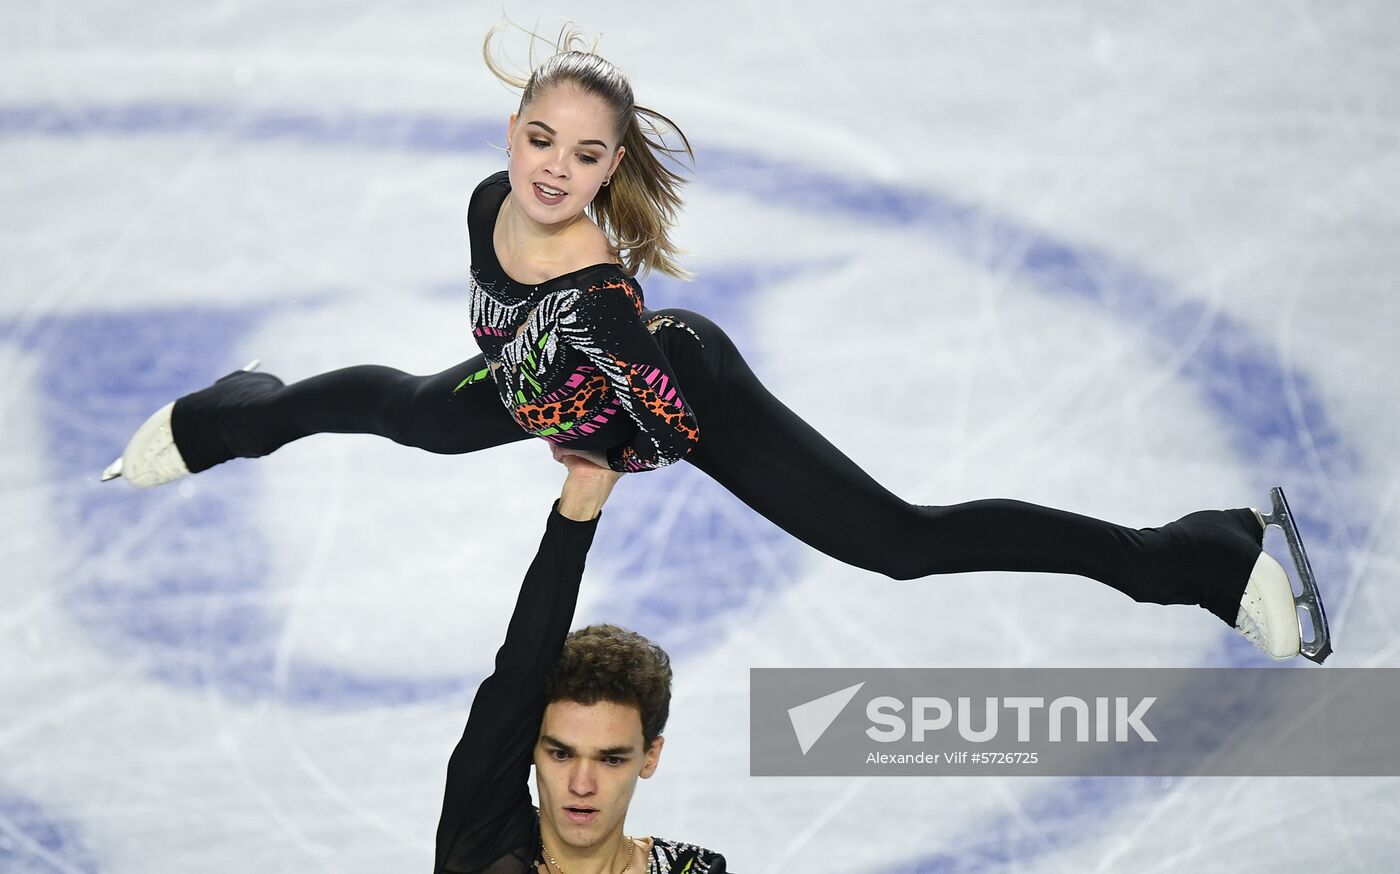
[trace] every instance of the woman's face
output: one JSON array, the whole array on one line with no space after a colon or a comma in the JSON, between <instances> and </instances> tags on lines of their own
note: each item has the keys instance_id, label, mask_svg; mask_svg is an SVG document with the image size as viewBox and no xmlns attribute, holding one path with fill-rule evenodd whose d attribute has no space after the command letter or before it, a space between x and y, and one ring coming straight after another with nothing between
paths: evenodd
<instances>
[{"instance_id":1,"label":"woman's face","mask_svg":"<svg viewBox=\"0 0 1400 874\"><path fill-rule=\"evenodd\" d=\"M507 134L510 146L509 175L515 205L540 224L553 225L577 218L592 201L605 180L610 178L624 155L617 138L614 113L602 99L566 83L542 92L517 115L511 115Z\"/></svg>"}]
</instances>

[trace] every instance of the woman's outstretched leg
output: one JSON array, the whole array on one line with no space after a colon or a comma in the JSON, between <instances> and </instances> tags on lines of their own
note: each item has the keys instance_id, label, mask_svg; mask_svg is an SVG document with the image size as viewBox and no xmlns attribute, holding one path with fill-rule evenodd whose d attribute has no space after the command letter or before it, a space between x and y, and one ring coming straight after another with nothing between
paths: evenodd
<instances>
[{"instance_id":1,"label":"woman's outstretched leg","mask_svg":"<svg viewBox=\"0 0 1400 874\"><path fill-rule=\"evenodd\" d=\"M721 330L701 315L668 309L657 314L655 334L700 424L700 443L687 459L761 514L810 545L842 561L902 580L934 574L995 570L1070 573L1097 579L1142 602L1200 604L1233 626L1245 585L1260 552L1262 529L1252 510L1206 511L1157 529L1132 529L1093 518L1012 500L985 500L947 506L915 506L892 494L765 389Z\"/></svg>"},{"instance_id":2,"label":"woman's outstretched leg","mask_svg":"<svg viewBox=\"0 0 1400 874\"><path fill-rule=\"evenodd\" d=\"M232 458L264 456L293 441L315 433L359 433L379 435L402 444L444 454L461 454L524 439L529 436L512 421L498 398L493 381L480 378L487 366L482 355L437 374L419 377L383 366L366 365L341 369L287 385L271 374L237 370L206 389L184 396L152 417L137 433L123 457L124 475L138 485L153 485L175 477L163 475L144 479L131 476L132 468L141 468L141 453L148 445L176 452L174 475L205 470Z\"/></svg>"}]
</instances>

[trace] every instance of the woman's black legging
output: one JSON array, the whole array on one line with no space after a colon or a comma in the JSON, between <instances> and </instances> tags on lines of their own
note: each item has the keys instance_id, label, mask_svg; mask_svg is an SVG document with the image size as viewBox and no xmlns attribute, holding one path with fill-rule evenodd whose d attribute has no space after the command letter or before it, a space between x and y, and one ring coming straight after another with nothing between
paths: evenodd
<instances>
[{"instance_id":1,"label":"woman's black legging","mask_svg":"<svg viewBox=\"0 0 1400 874\"><path fill-rule=\"evenodd\" d=\"M841 561L898 579L972 571L1030 571L1076 574L1099 580L1141 602L1198 604L1233 625L1248 575L1259 553L1263 533L1252 510L1202 511L1160 528L1132 529L1085 516L1011 500L982 500L947 506L915 506L892 494L765 389L722 329L696 312L660 310L689 328L662 326L654 334L699 423L700 444L685 458L758 512L805 543ZM188 467L194 473L231 458L263 456L292 441L314 433L369 433L440 454L472 452L528 438L507 413L489 379L455 390L465 377L487 366L481 355L438 374L421 378L379 365L350 367L287 385L267 373L238 373L178 401L171 426Z\"/></svg>"}]
</instances>

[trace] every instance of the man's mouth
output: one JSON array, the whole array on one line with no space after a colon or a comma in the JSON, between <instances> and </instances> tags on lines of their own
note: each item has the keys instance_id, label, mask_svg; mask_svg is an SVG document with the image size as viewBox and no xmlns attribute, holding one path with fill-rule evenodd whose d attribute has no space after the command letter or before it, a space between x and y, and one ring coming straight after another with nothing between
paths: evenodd
<instances>
[{"instance_id":1,"label":"man's mouth","mask_svg":"<svg viewBox=\"0 0 1400 874\"><path fill-rule=\"evenodd\" d=\"M586 806L567 806L563 808L567 818L575 824L586 824L593 821L598 816L598 809Z\"/></svg>"}]
</instances>

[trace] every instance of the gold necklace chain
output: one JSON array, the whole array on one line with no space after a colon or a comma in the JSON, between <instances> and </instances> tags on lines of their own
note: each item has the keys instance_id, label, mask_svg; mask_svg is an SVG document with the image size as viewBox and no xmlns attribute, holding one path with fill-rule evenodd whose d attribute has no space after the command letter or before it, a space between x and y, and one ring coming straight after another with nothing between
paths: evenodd
<instances>
[{"instance_id":1,"label":"gold necklace chain","mask_svg":"<svg viewBox=\"0 0 1400 874\"><path fill-rule=\"evenodd\" d=\"M618 874L625 874L630 868L635 849L630 838L624 834L622 837L623 845L628 851L625 865ZM564 870L554 858L549 851L541 835L541 847L548 863L552 867L561 874L565 874Z\"/></svg>"}]
</instances>

